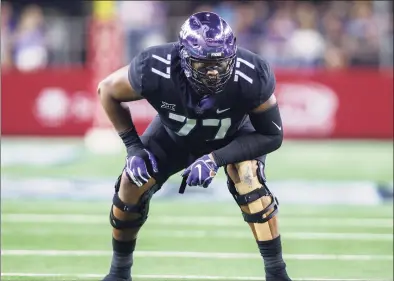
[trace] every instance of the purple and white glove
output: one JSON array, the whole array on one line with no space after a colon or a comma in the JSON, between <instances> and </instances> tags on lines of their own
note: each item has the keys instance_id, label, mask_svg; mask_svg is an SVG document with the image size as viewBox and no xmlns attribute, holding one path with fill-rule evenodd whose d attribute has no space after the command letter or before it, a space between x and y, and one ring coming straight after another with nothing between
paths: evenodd
<instances>
[{"instance_id":1,"label":"purple and white glove","mask_svg":"<svg viewBox=\"0 0 394 281\"><path fill-rule=\"evenodd\" d=\"M210 183L211 183L219 168L216 164L208 155L204 155L198 159L186 169L184 171L181 176L183 177L187 177L186 182L189 186L202 186L206 189Z\"/></svg>"},{"instance_id":2,"label":"purple and white glove","mask_svg":"<svg viewBox=\"0 0 394 281\"><path fill-rule=\"evenodd\" d=\"M125 171L127 176L130 181L140 187L148 182L150 178L152 178L153 173L158 173L158 167L157 162L154 156L151 152L146 149L142 149L142 150L135 154L126 158L126 162Z\"/></svg>"}]
</instances>

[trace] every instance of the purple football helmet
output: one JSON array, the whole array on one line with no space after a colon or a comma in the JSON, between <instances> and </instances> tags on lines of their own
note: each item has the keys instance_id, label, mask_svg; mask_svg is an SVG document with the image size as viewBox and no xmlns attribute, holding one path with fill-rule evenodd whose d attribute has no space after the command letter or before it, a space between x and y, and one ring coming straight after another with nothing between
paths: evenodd
<instances>
[{"instance_id":1,"label":"purple football helmet","mask_svg":"<svg viewBox=\"0 0 394 281\"><path fill-rule=\"evenodd\" d=\"M211 12L199 12L188 18L182 26L179 36L181 65L184 72L188 80L196 91L201 95L214 94L219 93L223 90L230 78L234 69L236 52L237 50L236 39L230 27L225 20L216 14Z\"/></svg>"}]
</instances>

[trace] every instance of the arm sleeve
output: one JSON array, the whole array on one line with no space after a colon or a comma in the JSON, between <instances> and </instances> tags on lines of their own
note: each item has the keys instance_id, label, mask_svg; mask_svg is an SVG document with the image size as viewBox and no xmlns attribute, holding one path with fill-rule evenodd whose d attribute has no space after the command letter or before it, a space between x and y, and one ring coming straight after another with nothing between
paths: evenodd
<instances>
[{"instance_id":1,"label":"arm sleeve","mask_svg":"<svg viewBox=\"0 0 394 281\"><path fill-rule=\"evenodd\" d=\"M222 166L226 165L254 159L258 157L272 152L276 150L281 146L283 139L283 129L278 105L275 106L263 112L250 115L251 122L256 131L247 135L243 135L236 138L226 146L212 152L215 161L218 166Z\"/></svg>"}]
</instances>

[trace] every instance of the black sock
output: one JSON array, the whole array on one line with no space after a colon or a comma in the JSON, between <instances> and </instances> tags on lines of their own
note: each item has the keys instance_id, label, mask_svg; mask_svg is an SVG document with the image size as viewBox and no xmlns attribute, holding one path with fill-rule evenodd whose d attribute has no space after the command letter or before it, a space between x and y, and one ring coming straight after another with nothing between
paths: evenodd
<instances>
[{"instance_id":1,"label":"black sock","mask_svg":"<svg viewBox=\"0 0 394 281\"><path fill-rule=\"evenodd\" d=\"M131 272L131 267L133 263L133 254L136 244L136 240L124 242L116 240L113 237L112 241L113 249L112 264L111 262L110 274L116 277L126 279L130 278Z\"/></svg>"},{"instance_id":2,"label":"black sock","mask_svg":"<svg viewBox=\"0 0 394 281\"><path fill-rule=\"evenodd\" d=\"M263 258L265 267L266 275L267 280L291 281L287 274L286 269L286 265L282 257L282 249L280 236L272 240L268 241L257 241L258 246L261 254ZM281 278L279 279L267 279L269 278Z\"/></svg>"}]
</instances>

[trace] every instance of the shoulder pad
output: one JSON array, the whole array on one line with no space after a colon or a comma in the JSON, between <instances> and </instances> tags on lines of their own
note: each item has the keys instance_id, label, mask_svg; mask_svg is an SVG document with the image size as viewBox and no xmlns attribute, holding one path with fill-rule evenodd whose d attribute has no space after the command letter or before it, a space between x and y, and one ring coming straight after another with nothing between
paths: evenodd
<instances>
[{"instance_id":1,"label":"shoulder pad","mask_svg":"<svg viewBox=\"0 0 394 281\"><path fill-rule=\"evenodd\" d=\"M274 92L276 84L275 76L268 62L258 55L243 48L239 48L237 54L237 58L235 70L235 81L241 84L242 95L247 104L247 108L250 110L255 108L267 101Z\"/></svg>"},{"instance_id":2,"label":"shoulder pad","mask_svg":"<svg viewBox=\"0 0 394 281\"><path fill-rule=\"evenodd\" d=\"M133 58L129 66L128 76L131 85L136 92L145 97L158 89L162 79L170 79L170 72L171 56L174 52L175 48L175 43L169 43L156 46L150 47L140 52L137 56Z\"/></svg>"}]
</instances>

